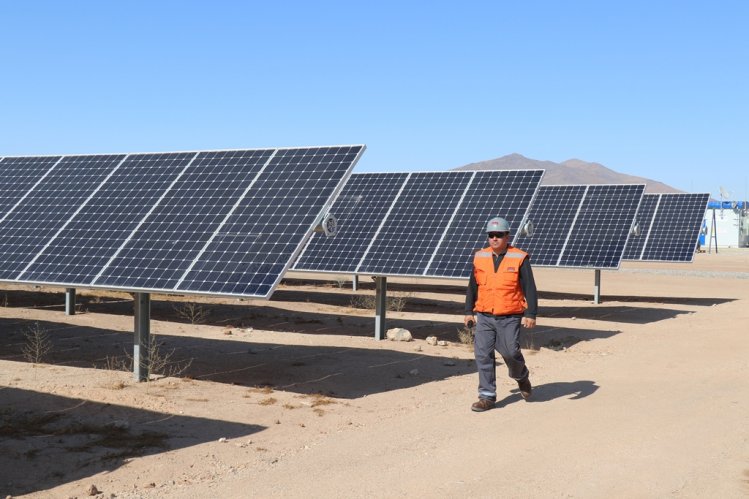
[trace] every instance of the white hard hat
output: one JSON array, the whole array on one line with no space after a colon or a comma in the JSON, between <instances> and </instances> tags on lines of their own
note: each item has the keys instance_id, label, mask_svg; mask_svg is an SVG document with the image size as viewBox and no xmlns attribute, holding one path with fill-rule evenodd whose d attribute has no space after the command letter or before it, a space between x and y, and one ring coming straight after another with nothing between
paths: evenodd
<instances>
[{"instance_id":1,"label":"white hard hat","mask_svg":"<svg viewBox=\"0 0 749 499\"><path fill-rule=\"evenodd\" d=\"M490 220L487 224L487 228L486 232L510 232L510 226L508 222L504 219L499 217L495 217Z\"/></svg>"}]
</instances>

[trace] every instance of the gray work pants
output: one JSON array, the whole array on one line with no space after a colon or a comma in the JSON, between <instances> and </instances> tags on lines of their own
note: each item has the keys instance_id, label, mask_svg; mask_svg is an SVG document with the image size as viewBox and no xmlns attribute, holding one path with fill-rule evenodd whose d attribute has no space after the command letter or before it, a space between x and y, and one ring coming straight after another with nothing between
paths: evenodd
<instances>
[{"instance_id":1,"label":"gray work pants","mask_svg":"<svg viewBox=\"0 0 749 499\"><path fill-rule=\"evenodd\" d=\"M474 341L474 350L476 363L479 376L479 397L496 401L496 384L495 351L499 352L508 368L509 376L518 381L528 377L529 373L520 348L519 339L521 315L497 316L478 313Z\"/></svg>"}]
</instances>

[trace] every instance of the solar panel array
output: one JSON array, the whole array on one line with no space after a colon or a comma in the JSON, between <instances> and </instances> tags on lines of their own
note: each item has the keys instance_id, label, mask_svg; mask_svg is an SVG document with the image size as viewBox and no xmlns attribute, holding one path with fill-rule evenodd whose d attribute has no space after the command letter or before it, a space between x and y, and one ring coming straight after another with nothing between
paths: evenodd
<instances>
[{"instance_id":1,"label":"solar panel array","mask_svg":"<svg viewBox=\"0 0 749 499\"><path fill-rule=\"evenodd\" d=\"M491 217L500 216L508 219L514 234L521 225L543 175L543 170L460 171L389 174L373 173L353 174L330 211L338 219L339 233L331 239L316 233L293 266L292 270L369 274L384 276L416 276L464 278L470 274L472 252L486 245L485 224Z\"/></svg>"},{"instance_id":2,"label":"solar panel array","mask_svg":"<svg viewBox=\"0 0 749 499\"><path fill-rule=\"evenodd\" d=\"M519 235L514 244L529 253L533 266L609 269L618 268L644 192L645 185L622 184L618 185L581 185L541 186L528 216L534 226L534 234L530 237Z\"/></svg>"},{"instance_id":3,"label":"solar panel array","mask_svg":"<svg viewBox=\"0 0 749 499\"><path fill-rule=\"evenodd\" d=\"M683 193L664 193L662 194L645 194L637 218L639 229L639 235L630 235L624 255L625 260L692 262L709 197L708 193L689 194Z\"/></svg>"},{"instance_id":4,"label":"solar panel array","mask_svg":"<svg viewBox=\"0 0 749 499\"><path fill-rule=\"evenodd\" d=\"M0 158L0 280L5 281L146 291L268 297L348 178L364 149L363 145L319 147L137 154Z\"/></svg>"}]
</instances>

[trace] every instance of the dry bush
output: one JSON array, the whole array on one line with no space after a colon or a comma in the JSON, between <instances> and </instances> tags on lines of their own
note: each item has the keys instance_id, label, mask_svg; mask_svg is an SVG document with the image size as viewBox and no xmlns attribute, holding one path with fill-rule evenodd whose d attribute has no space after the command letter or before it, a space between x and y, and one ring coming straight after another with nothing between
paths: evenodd
<instances>
[{"instance_id":1,"label":"dry bush","mask_svg":"<svg viewBox=\"0 0 749 499\"><path fill-rule=\"evenodd\" d=\"M413 297L413 293L395 293L386 297L386 310L391 311L400 312L404 310L409 299ZM350 303L351 308L375 310L376 306L376 295L368 294L364 294L360 295L352 295Z\"/></svg>"},{"instance_id":2,"label":"dry bush","mask_svg":"<svg viewBox=\"0 0 749 499\"><path fill-rule=\"evenodd\" d=\"M148 371L151 374L161 375L165 377L177 377L186 371L192 363L193 359L175 360L174 357L175 349L168 352L161 351L162 344L158 343L156 335L150 336Z\"/></svg>"},{"instance_id":3,"label":"dry bush","mask_svg":"<svg viewBox=\"0 0 749 499\"><path fill-rule=\"evenodd\" d=\"M317 407L325 405L336 404L336 401L324 395L320 394L313 395L313 400L310 407Z\"/></svg>"},{"instance_id":4,"label":"dry bush","mask_svg":"<svg viewBox=\"0 0 749 499\"><path fill-rule=\"evenodd\" d=\"M269 397L264 399L259 402L259 405L267 406L268 405L274 405L277 401L277 399L273 397Z\"/></svg>"},{"instance_id":5,"label":"dry bush","mask_svg":"<svg viewBox=\"0 0 749 499\"><path fill-rule=\"evenodd\" d=\"M268 385L261 385L263 386L258 386L250 388L249 391L253 393L257 393L268 394L273 393L273 389L272 386Z\"/></svg>"},{"instance_id":6,"label":"dry bush","mask_svg":"<svg viewBox=\"0 0 749 499\"><path fill-rule=\"evenodd\" d=\"M46 330L36 321L33 325L28 327L24 333L25 343L22 349L23 357L28 361L36 364L41 363L52 348L53 345Z\"/></svg>"},{"instance_id":7,"label":"dry bush","mask_svg":"<svg viewBox=\"0 0 749 499\"><path fill-rule=\"evenodd\" d=\"M163 344L159 343L156 335L151 335L149 339L149 345L148 347L149 353L146 365L141 365L149 374L149 381L151 375L155 375L166 378L171 377L177 377L181 375L192 365L193 358L177 360L174 357L175 349L167 352L162 350ZM124 352L131 368L134 364L134 360L130 353Z\"/></svg>"},{"instance_id":8,"label":"dry bush","mask_svg":"<svg viewBox=\"0 0 749 499\"><path fill-rule=\"evenodd\" d=\"M474 332L473 328L469 328L464 326L464 327L458 329L457 331L458 337L460 342L467 345L474 345Z\"/></svg>"},{"instance_id":9,"label":"dry bush","mask_svg":"<svg viewBox=\"0 0 749 499\"><path fill-rule=\"evenodd\" d=\"M387 296L387 310L393 311L400 312L404 310L408 301L413 297L413 293L396 293L391 296Z\"/></svg>"},{"instance_id":10,"label":"dry bush","mask_svg":"<svg viewBox=\"0 0 749 499\"><path fill-rule=\"evenodd\" d=\"M188 302L175 305L173 308L177 316L182 319L186 320L192 324L201 324L206 322L210 314L210 311L200 304L193 302Z\"/></svg>"}]
</instances>

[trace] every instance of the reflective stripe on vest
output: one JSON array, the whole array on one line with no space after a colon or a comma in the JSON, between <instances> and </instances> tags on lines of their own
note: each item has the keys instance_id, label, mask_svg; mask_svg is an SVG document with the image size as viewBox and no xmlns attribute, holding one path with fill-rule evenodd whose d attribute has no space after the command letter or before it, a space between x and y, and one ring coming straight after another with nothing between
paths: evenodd
<instances>
[{"instance_id":1,"label":"reflective stripe on vest","mask_svg":"<svg viewBox=\"0 0 749 499\"><path fill-rule=\"evenodd\" d=\"M478 287L478 295L474 307L474 311L487 313L495 315L506 315L523 313L527 306L520 284L519 272L520 266L528 255L521 250L509 246L506 253L495 272L491 248L486 248L476 252L474 256L474 274Z\"/></svg>"}]
</instances>

